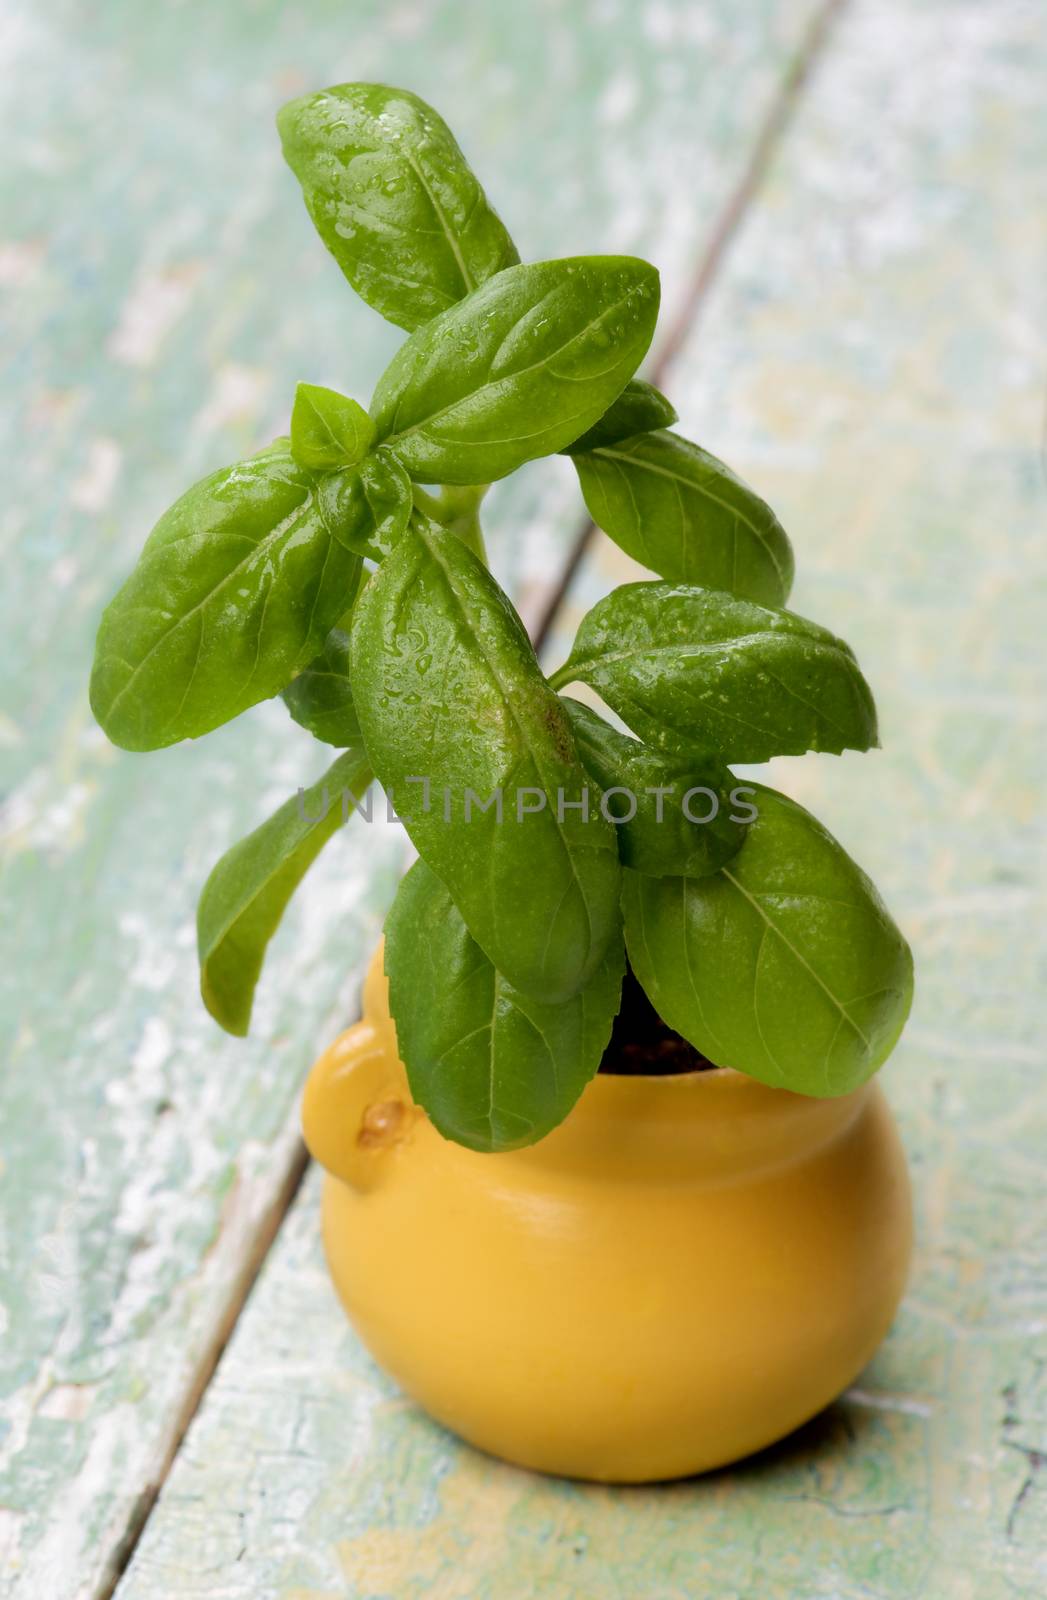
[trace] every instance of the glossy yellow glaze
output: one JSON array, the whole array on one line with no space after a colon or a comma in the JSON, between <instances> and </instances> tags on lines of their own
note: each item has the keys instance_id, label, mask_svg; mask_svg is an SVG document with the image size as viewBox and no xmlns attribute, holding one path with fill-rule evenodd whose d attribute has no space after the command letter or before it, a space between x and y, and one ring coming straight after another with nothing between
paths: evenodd
<instances>
[{"instance_id":1,"label":"glossy yellow glaze","mask_svg":"<svg viewBox=\"0 0 1047 1600\"><path fill-rule=\"evenodd\" d=\"M606 1481L648 1481L704 1471L770 1444L822 1408L856 1376L886 1333L903 1290L911 1247L910 1193L904 1156L887 1104L875 1083L841 1099L815 1100L768 1088L731 1070L662 1077L598 1076L565 1122L537 1146L508 1154L480 1155L442 1139L412 1100L396 1046L378 952L365 985L364 1018L318 1059L306 1088L302 1119L309 1148L327 1170L322 1225L332 1275L346 1310L373 1355L433 1416L474 1444L511 1461L548 1472Z\"/></svg>"}]
</instances>

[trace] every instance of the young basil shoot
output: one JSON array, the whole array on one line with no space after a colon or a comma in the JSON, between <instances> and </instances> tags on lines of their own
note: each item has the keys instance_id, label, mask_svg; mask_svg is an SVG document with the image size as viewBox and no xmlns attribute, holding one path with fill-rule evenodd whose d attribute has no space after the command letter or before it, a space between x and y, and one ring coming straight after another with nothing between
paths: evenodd
<instances>
[{"instance_id":1,"label":"young basil shoot","mask_svg":"<svg viewBox=\"0 0 1047 1600\"><path fill-rule=\"evenodd\" d=\"M444 122L414 94L377 84L344 84L292 102L278 116L283 148L322 239L362 299L409 333L376 386L369 408L326 386L298 385L288 436L197 483L160 520L99 626L90 703L113 743L140 752L206 734L263 700L281 696L295 722L341 753L322 782L283 807L220 860L202 891L198 920L202 997L230 1033L245 1034L267 945L296 886L377 776L422 858L404 878L388 920L385 959L397 1037L414 1095L446 1137L486 1152L535 1142L561 1122L599 1067L620 1003L625 957L663 1020L711 1061L807 1096L841 1095L865 1081L895 1045L912 1000L912 956L871 883L815 819L783 796L735 778L729 763L876 745L876 709L852 650L826 629L785 609L793 576L792 546L772 509L715 456L675 432L672 402L636 375L655 333L658 272L639 258L593 256L525 263ZM567 662L547 680L514 607L488 571L479 511L487 485L533 459L562 451L572 459L592 519L657 578L615 589L584 618ZM559 691L578 681L597 691L632 734Z\"/></svg>"}]
</instances>

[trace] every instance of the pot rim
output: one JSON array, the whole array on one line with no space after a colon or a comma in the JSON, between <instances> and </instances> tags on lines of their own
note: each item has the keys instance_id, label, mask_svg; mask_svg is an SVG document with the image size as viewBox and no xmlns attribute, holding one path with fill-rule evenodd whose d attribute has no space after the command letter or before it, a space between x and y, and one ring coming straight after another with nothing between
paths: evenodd
<instances>
[{"instance_id":1,"label":"pot rim","mask_svg":"<svg viewBox=\"0 0 1047 1600\"><path fill-rule=\"evenodd\" d=\"M541 1168L545 1178L584 1171L602 1181L673 1178L686 1183L731 1182L808 1159L815 1151L845 1135L872 1095L880 1094L874 1078L845 1094L826 1097L809 1096L764 1082L733 1067L714 1066L681 1072L647 1073L597 1072L587 1083L566 1118L536 1143L500 1152L478 1152L441 1137L417 1108L444 1161L478 1163L512 1181L511 1174ZM354 1055L371 1060L382 1084L375 1097L413 1104L396 1042L379 942L364 985L362 1032L344 1036Z\"/></svg>"},{"instance_id":2,"label":"pot rim","mask_svg":"<svg viewBox=\"0 0 1047 1600\"><path fill-rule=\"evenodd\" d=\"M754 1179L760 1174L810 1159L816 1151L845 1136L878 1089L874 1079L842 1096L820 1098L770 1086L731 1067L666 1074L595 1074L564 1121L537 1143L494 1156L470 1154L481 1161L541 1169L546 1173L587 1171L604 1179L676 1178L685 1183L719 1183Z\"/></svg>"}]
</instances>

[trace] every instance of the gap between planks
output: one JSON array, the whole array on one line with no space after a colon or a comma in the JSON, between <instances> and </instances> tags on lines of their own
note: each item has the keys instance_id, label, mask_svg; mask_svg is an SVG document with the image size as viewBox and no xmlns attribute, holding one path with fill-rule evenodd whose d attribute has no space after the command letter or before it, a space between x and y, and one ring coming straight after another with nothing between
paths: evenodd
<instances>
[{"instance_id":1,"label":"gap between planks","mask_svg":"<svg viewBox=\"0 0 1047 1600\"><path fill-rule=\"evenodd\" d=\"M211 1338L194 1369L155 1472L134 1503L124 1534L113 1552L96 1592L96 1600L111 1600L128 1567L195 1416L200 1407L269 1252L302 1185L310 1158L299 1133L292 1131L285 1169L273 1198L260 1217ZM297 1123L297 1105L293 1117Z\"/></svg>"},{"instance_id":2,"label":"gap between planks","mask_svg":"<svg viewBox=\"0 0 1047 1600\"><path fill-rule=\"evenodd\" d=\"M779 88L759 128L750 158L719 214L708 243L699 257L687 291L664 339L659 342L650 370L650 380L659 387L699 319L702 307L768 171L777 148L793 118L811 74L823 54L832 29L850 0L826 0L813 16L788 65ZM597 529L593 520L584 518L559 576L531 629L536 648L539 652L548 636Z\"/></svg>"},{"instance_id":3,"label":"gap between planks","mask_svg":"<svg viewBox=\"0 0 1047 1600\"><path fill-rule=\"evenodd\" d=\"M659 386L699 319L702 308L769 170L778 147L794 117L810 77L825 51L832 29L850 0L824 0L810 21L784 72L783 78L758 129L748 162L720 211L705 249L700 253L685 294L664 338L660 340L650 370L651 380ZM292 1135L290 1153L276 1193L260 1219L213 1334L193 1372L152 1481L144 1487L96 1593L96 1600L112 1600L132 1559L193 1420L202 1403L271 1248L299 1192L310 1161L300 1136ZM597 528L588 518L580 526L557 579L530 626L535 649L539 654L551 631Z\"/></svg>"}]
</instances>

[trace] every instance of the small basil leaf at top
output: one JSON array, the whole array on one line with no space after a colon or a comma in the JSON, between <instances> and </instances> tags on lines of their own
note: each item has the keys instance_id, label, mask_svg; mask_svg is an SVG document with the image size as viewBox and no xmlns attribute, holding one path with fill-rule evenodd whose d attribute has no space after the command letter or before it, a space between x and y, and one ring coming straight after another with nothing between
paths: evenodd
<instances>
[{"instance_id":1,"label":"small basil leaf at top","mask_svg":"<svg viewBox=\"0 0 1047 1600\"><path fill-rule=\"evenodd\" d=\"M308 210L323 241L360 297L392 322L412 331L520 257L445 123L433 109L410 91L365 83L349 83L306 96L284 105L277 118L285 159L300 182Z\"/></svg>"},{"instance_id":2,"label":"small basil leaf at top","mask_svg":"<svg viewBox=\"0 0 1047 1600\"><path fill-rule=\"evenodd\" d=\"M374 768L421 856L443 880L488 958L514 987L550 1001L566 1000L584 985L596 970L619 925L620 870L613 828L602 816L558 697L547 686L520 620L488 571L459 538L416 515L400 544L368 581L353 612L351 666L356 707Z\"/></svg>"},{"instance_id":3,"label":"small basil leaf at top","mask_svg":"<svg viewBox=\"0 0 1047 1600\"><path fill-rule=\"evenodd\" d=\"M421 860L404 877L386 924L385 963L398 1044L413 1096L443 1136L484 1153L534 1144L565 1118L600 1065L620 1003L625 954L619 934L586 985L570 999L557 1005L514 991L476 943L445 887Z\"/></svg>"},{"instance_id":4,"label":"small basil leaf at top","mask_svg":"<svg viewBox=\"0 0 1047 1600\"><path fill-rule=\"evenodd\" d=\"M371 409L380 438L417 482L482 484L507 475L528 460L557 451L597 421L624 386L646 352L654 330L659 299L658 274L650 264L631 257L586 257L521 265L507 269L413 334L397 352L375 390Z\"/></svg>"},{"instance_id":5,"label":"small basil leaf at top","mask_svg":"<svg viewBox=\"0 0 1047 1600\"><path fill-rule=\"evenodd\" d=\"M331 629L320 655L310 662L281 694L293 720L320 741L339 748L346 748L360 741L362 736L353 698L349 669L350 637L345 627Z\"/></svg>"},{"instance_id":6,"label":"small basil leaf at top","mask_svg":"<svg viewBox=\"0 0 1047 1600\"><path fill-rule=\"evenodd\" d=\"M333 474L321 484L321 502L333 536L347 549L376 561L383 559L397 543L407 526L413 506L411 483L401 466L382 449L367 455L355 468Z\"/></svg>"},{"instance_id":7,"label":"small basil leaf at top","mask_svg":"<svg viewBox=\"0 0 1047 1600\"><path fill-rule=\"evenodd\" d=\"M627 946L632 967L662 1019L717 1065L735 1068L769 1084L813 1096L836 1096L858 1087L881 1065L895 1045L910 1009L913 981L911 951L869 879L821 824L794 802L761 785L754 785L758 815L738 856L718 874L700 879L656 879L627 872L624 895Z\"/></svg>"},{"instance_id":8,"label":"small basil leaf at top","mask_svg":"<svg viewBox=\"0 0 1047 1600\"><path fill-rule=\"evenodd\" d=\"M549 680L558 688L578 680L590 685L642 740L662 750L715 754L725 761L761 762L775 755L869 748L877 743L876 715L871 693L849 647L825 629L788 611L761 607L716 590L653 582L623 585L604 598L582 619L569 660Z\"/></svg>"},{"instance_id":9,"label":"small basil leaf at top","mask_svg":"<svg viewBox=\"0 0 1047 1600\"><path fill-rule=\"evenodd\" d=\"M354 591L359 575L360 558L332 537L322 498L337 491L339 472L318 478L294 462L287 443L281 440L253 458L213 474L189 490L162 517L147 540L136 567L101 617L90 689L95 718L113 742L129 750L151 750L206 733L281 690L317 651Z\"/></svg>"},{"instance_id":10,"label":"small basil leaf at top","mask_svg":"<svg viewBox=\"0 0 1047 1600\"><path fill-rule=\"evenodd\" d=\"M368 413L354 400L328 388L302 383L297 386L292 412L290 440L292 454L299 464L311 470L325 470L357 464L366 454L374 438L374 425Z\"/></svg>"},{"instance_id":11,"label":"small basil leaf at top","mask_svg":"<svg viewBox=\"0 0 1047 1600\"><path fill-rule=\"evenodd\" d=\"M563 453L573 455L614 444L638 434L670 427L677 419L677 413L669 400L652 385L640 379L632 379L599 420L584 434L565 447Z\"/></svg>"},{"instance_id":12,"label":"small basil leaf at top","mask_svg":"<svg viewBox=\"0 0 1047 1600\"><path fill-rule=\"evenodd\" d=\"M698 876L713 872L736 855L743 843L749 812L744 797L731 798L739 786L730 771L717 761L667 757L615 729L590 708L570 698L562 697L582 762L600 786L603 815L623 819L615 823L622 864L650 875Z\"/></svg>"},{"instance_id":13,"label":"small basil leaf at top","mask_svg":"<svg viewBox=\"0 0 1047 1600\"><path fill-rule=\"evenodd\" d=\"M588 512L596 523L629 555L664 578L725 591L760 604L784 606L792 584L794 562L790 542L770 507L717 458L672 432L658 431L607 444L574 458Z\"/></svg>"},{"instance_id":14,"label":"small basil leaf at top","mask_svg":"<svg viewBox=\"0 0 1047 1600\"><path fill-rule=\"evenodd\" d=\"M296 888L330 837L344 822L372 779L363 750L357 747L340 756L316 785L287 801L265 822L223 856L211 872L199 900L197 926L202 998L209 1011L225 1030L241 1037L248 1032L254 994L268 945Z\"/></svg>"}]
</instances>

